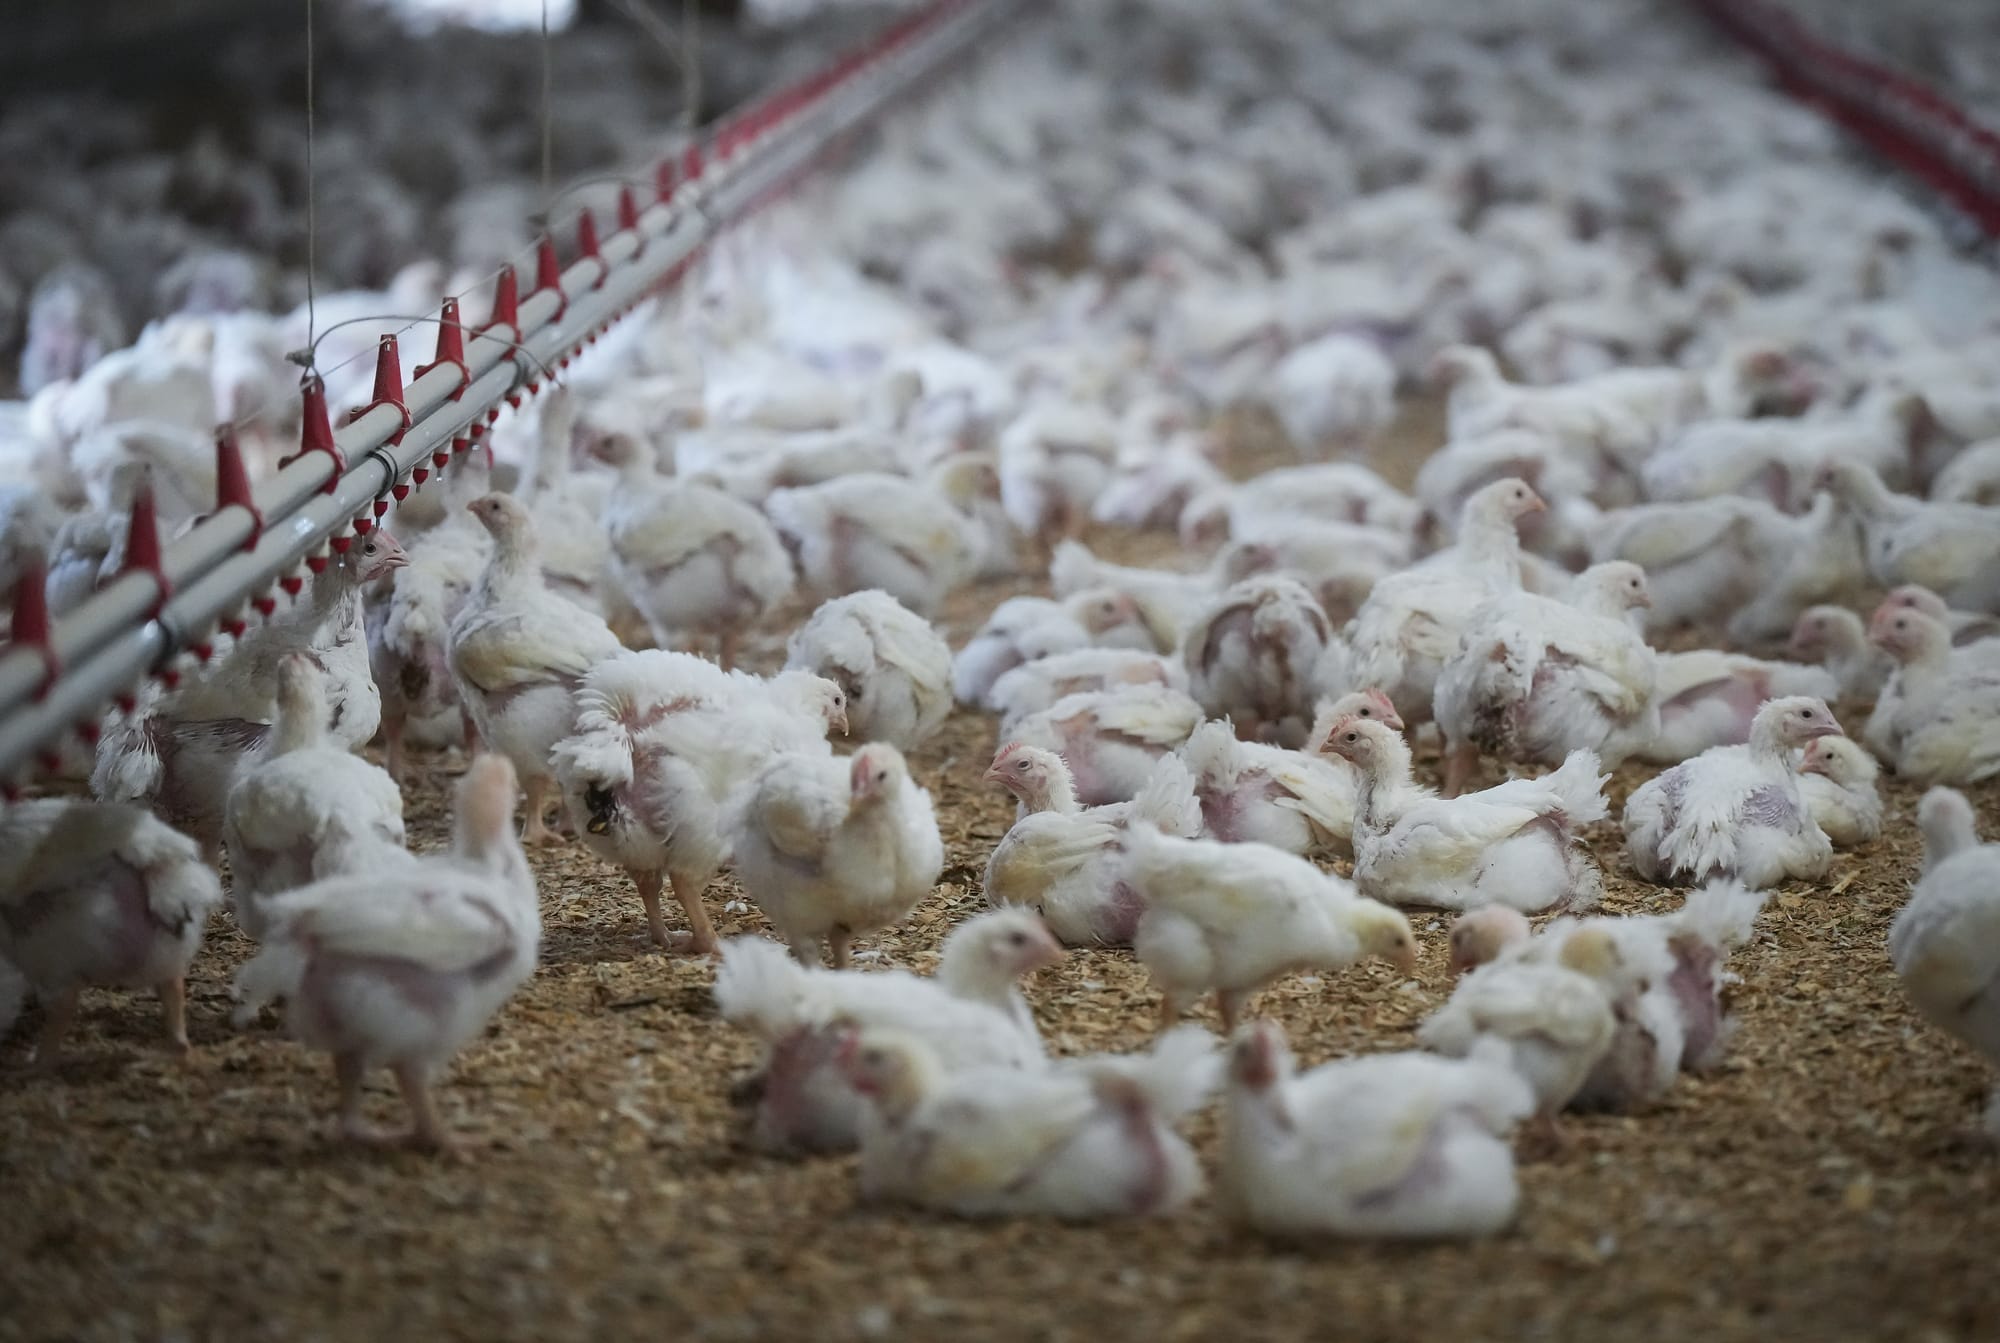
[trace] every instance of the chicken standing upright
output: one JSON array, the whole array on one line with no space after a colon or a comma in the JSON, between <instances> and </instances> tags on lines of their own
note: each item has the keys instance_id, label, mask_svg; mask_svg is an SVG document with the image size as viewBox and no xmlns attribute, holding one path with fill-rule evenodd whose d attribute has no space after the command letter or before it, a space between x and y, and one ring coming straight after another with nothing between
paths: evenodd
<instances>
[{"instance_id":1,"label":"chicken standing upright","mask_svg":"<svg viewBox=\"0 0 2000 1343\"><path fill-rule=\"evenodd\" d=\"M818 963L823 940L835 969L848 966L852 939L894 925L930 893L943 866L944 852L929 793L913 781L901 753L887 743L871 743L845 759L788 752L773 756L738 795L722 826L733 847L737 871L745 890L804 964Z\"/></svg>"},{"instance_id":2,"label":"chicken standing upright","mask_svg":"<svg viewBox=\"0 0 2000 1343\"><path fill-rule=\"evenodd\" d=\"M1274 1022L1254 1022L1239 1031L1232 1048L1225 1094L1225 1127L1218 1190L1230 1218L1276 1236L1317 1232L1354 1236L1444 1237L1488 1235L1504 1229L1514 1218L1520 1194L1509 1139L1516 1125L1535 1110L1535 1095L1510 1067L1505 1048L1484 1048L1461 1060L1415 1051L1344 1059L1298 1074L1282 1029Z\"/></svg>"},{"instance_id":3,"label":"chicken standing upright","mask_svg":"<svg viewBox=\"0 0 2000 1343\"><path fill-rule=\"evenodd\" d=\"M194 842L136 806L75 800L37 799L0 806L0 964L11 964L45 1010L35 1060L42 1071L53 1067L76 1013L82 988L90 986L156 990L170 1046L183 1053L188 1050L185 977L201 942L208 913L222 902L221 885Z\"/></svg>"},{"instance_id":4,"label":"chicken standing upright","mask_svg":"<svg viewBox=\"0 0 2000 1343\"><path fill-rule=\"evenodd\" d=\"M1368 955L1381 955L1407 975L1415 969L1416 943L1404 915L1355 892L1352 884L1295 856L1267 846L1174 838L1140 822L1129 827L1124 880L1145 903L1133 941L1136 953L1162 991L1161 1021L1170 1026L1201 994L1214 990L1225 1028L1233 1028L1252 993L1293 971L1345 969Z\"/></svg>"},{"instance_id":5,"label":"chicken standing upright","mask_svg":"<svg viewBox=\"0 0 2000 1343\"><path fill-rule=\"evenodd\" d=\"M526 788L525 844L557 843L559 836L547 826L544 813L546 795L553 778L550 753L575 725L577 688L593 665L624 650L602 619L548 589L540 570L534 524L525 507L509 495L489 493L467 507L495 539L494 550L473 591L451 624L447 658L462 702L486 748L506 755Z\"/></svg>"},{"instance_id":6,"label":"chicken standing upright","mask_svg":"<svg viewBox=\"0 0 2000 1343\"><path fill-rule=\"evenodd\" d=\"M513 768L503 756L475 758L457 792L453 850L384 872L338 876L268 899L268 930L263 949L239 971L237 1022L245 1025L266 1003L284 998L288 1027L302 1043L332 1055L339 1094L337 1132L350 1140L379 1141L362 1117L362 1083L368 1071L390 1068L414 1123L404 1140L437 1151L454 1146L431 1097L436 1071L480 1032L534 969L542 926L535 882L511 825L516 788Z\"/></svg>"},{"instance_id":7,"label":"chicken standing upright","mask_svg":"<svg viewBox=\"0 0 2000 1343\"><path fill-rule=\"evenodd\" d=\"M2000 1067L2000 845L1980 842L1972 807L1961 792L1934 787L1919 803L1918 818L1924 841L1924 864L1908 901L1891 924L1888 940L1891 961L1912 1003L1925 1018L1971 1047L1991 1064ZM1996 1087L1983 1119L1987 1133L2000 1139L2000 1087Z\"/></svg>"},{"instance_id":8,"label":"chicken standing upright","mask_svg":"<svg viewBox=\"0 0 2000 1343\"><path fill-rule=\"evenodd\" d=\"M907 477L882 473L855 473L814 485L774 490L765 501L765 511L792 552L805 585L823 598L879 588L924 616L934 613L947 595L971 577L985 546L976 526L934 488Z\"/></svg>"},{"instance_id":9,"label":"chicken standing upright","mask_svg":"<svg viewBox=\"0 0 2000 1343\"><path fill-rule=\"evenodd\" d=\"M821 605L788 641L786 669L814 673L842 687L849 731L861 741L884 741L904 751L915 749L935 734L952 709L952 662L949 647L931 624L882 591L870 590L833 599Z\"/></svg>"},{"instance_id":10,"label":"chicken standing upright","mask_svg":"<svg viewBox=\"0 0 2000 1343\"><path fill-rule=\"evenodd\" d=\"M302 654L290 654L278 664L278 713L263 758L239 778L229 793L223 831L232 876L231 901L238 928L255 940L264 935L263 898L332 876L393 868L406 853L402 792L383 770L328 740L326 699L320 674Z\"/></svg>"},{"instance_id":11,"label":"chicken standing upright","mask_svg":"<svg viewBox=\"0 0 2000 1343\"><path fill-rule=\"evenodd\" d=\"M1628 856L1642 880L1673 883L1699 882L1718 875L1737 877L1753 889L1763 889L1788 879L1817 877L1825 872L1831 860L1831 844L1815 823L1799 784L1795 752L1817 738L1840 734L1841 728L1823 701L1809 697L1789 697L1768 702L1758 712L1747 744L1714 748L1651 779L1629 795L1622 818Z\"/></svg>"}]
</instances>

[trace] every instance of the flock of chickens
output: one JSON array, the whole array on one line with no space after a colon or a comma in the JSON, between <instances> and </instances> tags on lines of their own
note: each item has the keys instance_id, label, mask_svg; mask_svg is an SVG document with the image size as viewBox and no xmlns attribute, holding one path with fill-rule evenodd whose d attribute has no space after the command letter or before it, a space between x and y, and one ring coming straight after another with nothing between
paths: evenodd
<instances>
[{"instance_id":1,"label":"flock of chickens","mask_svg":"<svg viewBox=\"0 0 2000 1343\"><path fill-rule=\"evenodd\" d=\"M2000 372L1991 275L1956 256L1929 217L1857 176L1823 128L1636 3L1580 8L1558 32L1533 5L1189 3L1044 15L937 101L896 120L826 202L796 202L722 243L684 293L627 322L542 397L315 575L305 593L104 725L83 800L47 797L0 811L0 983L40 1000L46 1067L86 986L154 988L184 1049L183 979L218 905L260 948L237 977L239 1023L278 1007L290 1034L333 1059L342 1133L367 1140L362 1078L391 1069L424 1146L450 1147L430 1086L535 970L541 912L527 846L576 842L631 879L661 949L718 956L716 1003L768 1050L738 1091L755 1142L777 1152L860 1151L863 1193L971 1216L1166 1214L1204 1184L1179 1121L1222 1092L1218 1190L1228 1215L1267 1232L1437 1236L1493 1233L1516 1216L1515 1138L1554 1154L1566 1108L1641 1111L1728 1047L1727 966L1772 886L1824 877L1835 847L1873 844L1886 825L1878 769L1923 782L1924 868L1890 938L1894 966L1922 1013L2000 1064L2000 846L1981 844L1963 787L2000 774ZM186 320L37 395L10 466L37 499L84 499L45 536L26 507L6 514L9 544L52 552L51 599L71 603L113 559L79 538L115 534L116 481L170 490L159 459L81 447L134 420L199 433L219 408L193 391L214 350ZM930 795L907 762L959 704L998 720L988 782L1020 803L984 874L991 910L951 931L936 975L854 968L855 948L931 895L946 857ZM1298 1070L1283 1032L1248 1009L1281 976L1417 958L1408 906L1449 910L1456 988L1407 1049ZM1020 984L1069 948L1129 947L1161 993L1161 1036L1146 1054L1050 1059ZM1584 831L1611 818L1608 769L1652 766L1617 817L1631 873L1690 891L1672 914L1594 916L1604 878ZM408 852L399 784L411 747L467 750L449 852ZM1444 396L1444 441L1403 491L1362 461L1427 382ZM1303 463L1231 479L1220 424L1245 405L1270 411ZM1109 563L1077 539L1088 523L1173 535L1198 564L1149 569ZM954 593L1047 572L1047 595L1009 596L955 652L934 622ZM817 602L769 676L734 667L745 633L787 616L798 595ZM707 908L725 868L777 936L717 940ZM1214 993L1227 1046L1179 1018Z\"/></svg>"}]
</instances>

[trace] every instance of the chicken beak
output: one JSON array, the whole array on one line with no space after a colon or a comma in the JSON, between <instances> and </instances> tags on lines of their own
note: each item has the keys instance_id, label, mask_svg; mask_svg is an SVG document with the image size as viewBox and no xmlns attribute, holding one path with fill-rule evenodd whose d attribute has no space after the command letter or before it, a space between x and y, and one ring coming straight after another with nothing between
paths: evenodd
<instances>
[{"instance_id":1,"label":"chicken beak","mask_svg":"<svg viewBox=\"0 0 2000 1343\"><path fill-rule=\"evenodd\" d=\"M607 818L599 816L591 818L586 825L587 833L602 835L609 831L609 822Z\"/></svg>"}]
</instances>

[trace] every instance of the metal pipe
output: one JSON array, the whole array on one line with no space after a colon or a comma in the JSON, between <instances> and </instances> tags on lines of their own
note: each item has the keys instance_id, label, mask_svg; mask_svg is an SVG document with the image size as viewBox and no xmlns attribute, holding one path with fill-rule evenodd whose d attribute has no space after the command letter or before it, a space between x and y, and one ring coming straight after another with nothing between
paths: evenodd
<instances>
[{"instance_id":1,"label":"metal pipe","mask_svg":"<svg viewBox=\"0 0 2000 1343\"><path fill-rule=\"evenodd\" d=\"M468 380L453 366L440 366L404 385L402 402L412 421L398 444L388 442L405 424L397 408L380 405L334 433L335 446L349 466L329 490L334 462L325 453L306 454L261 484L255 495L266 529L251 548L252 524L243 509L222 509L166 549L161 566L174 594L153 616L159 593L152 574L121 575L57 624L50 643L65 670L38 700L46 668L35 650L14 650L0 658L0 778L12 778L23 764L206 632L253 594L266 589L351 522L431 454L650 292L676 267L696 256L726 224L787 182L838 140L991 25L1010 7L1002 0L955 5L912 40L879 55L862 79L849 78L788 117L737 143L733 153L720 157L709 142L707 169L665 201L640 212L636 231L620 230L560 274L561 295L543 288L521 299L512 340L468 332L463 346ZM517 268L533 274L533 255Z\"/></svg>"}]
</instances>

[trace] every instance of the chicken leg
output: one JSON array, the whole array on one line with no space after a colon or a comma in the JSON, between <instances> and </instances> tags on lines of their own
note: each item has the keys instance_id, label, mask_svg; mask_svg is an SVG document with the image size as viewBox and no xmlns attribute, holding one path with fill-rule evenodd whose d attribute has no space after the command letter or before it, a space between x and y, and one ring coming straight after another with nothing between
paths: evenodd
<instances>
[{"instance_id":1,"label":"chicken leg","mask_svg":"<svg viewBox=\"0 0 2000 1343\"><path fill-rule=\"evenodd\" d=\"M1243 1008L1251 995L1248 990L1227 990L1217 989L1217 1001L1225 1035L1233 1032L1241 1018Z\"/></svg>"},{"instance_id":2,"label":"chicken leg","mask_svg":"<svg viewBox=\"0 0 2000 1343\"><path fill-rule=\"evenodd\" d=\"M162 1008L164 1024L170 1048L184 1058L192 1053L186 1027L186 999L185 978L176 977L163 982L159 987L158 994Z\"/></svg>"},{"instance_id":3,"label":"chicken leg","mask_svg":"<svg viewBox=\"0 0 2000 1343\"><path fill-rule=\"evenodd\" d=\"M1444 796L1456 797L1463 793L1467 784L1473 777L1477 769L1479 757L1477 747L1470 743L1465 743L1453 748L1447 748L1444 757Z\"/></svg>"},{"instance_id":4,"label":"chicken leg","mask_svg":"<svg viewBox=\"0 0 2000 1343\"><path fill-rule=\"evenodd\" d=\"M552 846L563 842L561 835L547 826L545 818L546 796L549 780L545 777L534 777L525 781L526 813L521 839L523 846Z\"/></svg>"},{"instance_id":5,"label":"chicken leg","mask_svg":"<svg viewBox=\"0 0 2000 1343\"><path fill-rule=\"evenodd\" d=\"M80 996L80 989L72 988L52 996L44 1002L44 1019L37 1040L33 1062L33 1072L37 1075L51 1074L61 1062L61 1046L74 1020Z\"/></svg>"},{"instance_id":6,"label":"chicken leg","mask_svg":"<svg viewBox=\"0 0 2000 1343\"><path fill-rule=\"evenodd\" d=\"M419 1063L401 1063L392 1068L398 1087L412 1118L412 1129L400 1139L414 1148L446 1155L463 1156L464 1148L445 1129L436 1110L426 1069Z\"/></svg>"},{"instance_id":7,"label":"chicken leg","mask_svg":"<svg viewBox=\"0 0 2000 1343\"><path fill-rule=\"evenodd\" d=\"M663 948L670 948L674 943L665 926L660 899L662 887L662 874L659 870L643 871L633 870L630 874L643 902L647 918L650 938L657 945Z\"/></svg>"},{"instance_id":8,"label":"chicken leg","mask_svg":"<svg viewBox=\"0 0 2000 1343\"><path fill-rule=\"evenodd\" d=\"M707 880L684 872L669 875L675 896L682 906L690 927L690 932L685 935L684 949L694 954L712 954L718 950L717 939L703 900Z\"/></svg>"},{"instance_id":9,"label":"chicken leg","mask_svg":"<svg viewBox=\"0 0 2000 1343\"><path fill-rule=\"evenodd\" d=\"M828 952L832 967L837 970L849 969L851 963L851 948L852 932L844 926L837 925L829 931L827 938Z\"/></svg>"}]
</instances>

